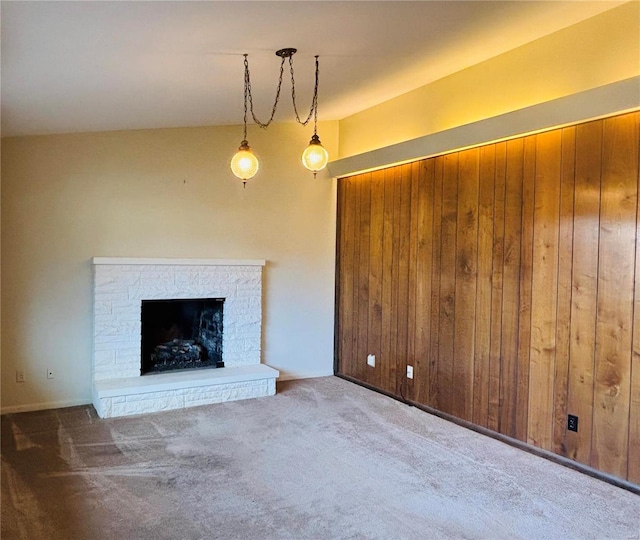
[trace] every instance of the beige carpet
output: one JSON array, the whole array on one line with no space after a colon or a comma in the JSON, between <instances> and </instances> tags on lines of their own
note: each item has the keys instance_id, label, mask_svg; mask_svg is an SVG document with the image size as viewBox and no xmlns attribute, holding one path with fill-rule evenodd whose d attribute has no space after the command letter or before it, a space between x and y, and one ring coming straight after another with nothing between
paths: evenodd
<instances>
[{"instance_id":1,"label":"beige carpet","mask_svg":"<svg viewBox=\"0 0 640 540\"><path fill-rule=\"evenodd\" d=\"M2 539L277 539L354 539L365 538L400 539L477 538L621 539L640 538L640 497L634 494L488 438L338 378L332 377L279 384L277 396L122 419L99 420L90 406L2 416Z\"/></svg>"}]
</instances>

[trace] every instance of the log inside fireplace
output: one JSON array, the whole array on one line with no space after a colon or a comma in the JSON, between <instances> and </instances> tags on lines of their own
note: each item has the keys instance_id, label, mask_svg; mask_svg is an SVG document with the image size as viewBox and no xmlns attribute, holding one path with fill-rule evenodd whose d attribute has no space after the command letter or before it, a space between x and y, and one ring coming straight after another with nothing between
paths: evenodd
<instances>
[{"instance_id":1,"label":"log inside fireplace","mask_svg":"<svg viewBox=\"0 0 640 540\"><path fill-rule=\"evenodd\" d=\"M142 300L141 315L141 327L142 331L141 344L141 375L146 374L191 369L224 367L222 355L223 333L223 315L224 299L218 298L198 299Z\"/></svg>"}]
</instances>

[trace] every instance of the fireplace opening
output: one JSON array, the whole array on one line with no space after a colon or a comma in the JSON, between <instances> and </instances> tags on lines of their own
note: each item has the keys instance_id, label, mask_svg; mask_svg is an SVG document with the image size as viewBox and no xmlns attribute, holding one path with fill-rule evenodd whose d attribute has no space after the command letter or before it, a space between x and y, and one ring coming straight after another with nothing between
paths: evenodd
<instances>
[{"instance_id":1,"label":"fireplace opening","mask_svg":"<svg viewBox=\"0 0 640 540\"><path fill-rule=\"evenodd\" d=\"M145 374L188 369L224 367L222 358L223 312L224 298L205 299L143 300L141 310L142 347L141 374Z\"/></svg>"}]
</instances>

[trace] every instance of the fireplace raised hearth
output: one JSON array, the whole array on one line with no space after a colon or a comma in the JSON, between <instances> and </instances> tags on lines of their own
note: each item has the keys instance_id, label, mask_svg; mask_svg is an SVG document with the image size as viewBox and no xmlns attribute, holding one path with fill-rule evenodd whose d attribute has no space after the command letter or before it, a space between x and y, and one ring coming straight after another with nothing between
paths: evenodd
<instances>
[{"instance_id":1,"label":"fireplace raised hearth","mask_svg":"<svg viewBox=\"0 0 640 540\"><path fill-rule=\"evenodd\" d=\"M93 403L100 417L112 417L188 407L275 394L275 381L279 371L261 363L262 291L262 270L265 260L165 259L94 258ZM145 315L149 308L156 312L148 319Z\"/></svg>"}]
</instances>

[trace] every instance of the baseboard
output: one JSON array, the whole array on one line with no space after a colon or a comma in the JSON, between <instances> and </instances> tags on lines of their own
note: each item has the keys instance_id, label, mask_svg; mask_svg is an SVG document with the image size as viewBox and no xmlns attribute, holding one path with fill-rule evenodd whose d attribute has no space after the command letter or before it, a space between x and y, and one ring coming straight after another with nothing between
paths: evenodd
<instances>
[{"instance_id":1,"label":"baseboard","mask_svg":"<svg viewBox=\"0 0 640 540\"><path fill-rule=\"evenodd\" d=\"M46 402L22 405L4 407L0 408L0 415L28 412L85 405L91 404L91 398L86 399L68 400L50 402ZM276 382L331 376L335 375L332 369L322 371L306 373L286 372L280 372L280 376Z\"/></svg>"},{"instance_id":2,"label":"baseboard","mask_svg":"<svg viewBox=\"0 0 640 540\"><path fill-rule=\"evenodd\" d=\"M2 407L0 410L0 415L46 410L70 407L85 405L91 404L91 399L78 399L74 400L69 400L46 402L22 405Z\"/></svg>"},{"instance_id":3,"label":"baseboard","mask_svg":"<svg viewBox=\"0 0 640 540\"><path fill-rule=\"evenodd\" d=\"M417 408L446 420L519 449L561 465L628 491L640 495L640 485L628 481L593 468L565 457L499 433L456 417L433 408L410 400L406 400L350 376L336 373L336 376L406 404Z\"/></svg>"},{"instance_id":4,"label":"baseboard","mask_svg":"<svg viewBox=\"0 0 640 540\"><path fill-rule=\"evenodd\" d=\"M306 373L307 372L300 373L292 372L280 371L280 375L277 381L280 382L294 380L299 380L315 378L333 376L334 374L333 368L321 371Z\"/></svg>"}]
</instances>

